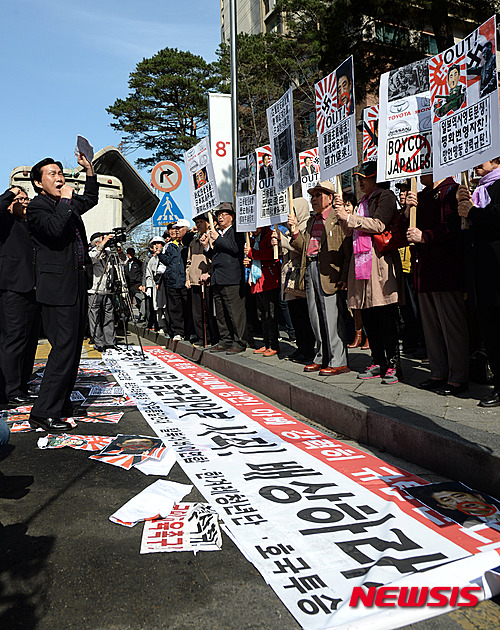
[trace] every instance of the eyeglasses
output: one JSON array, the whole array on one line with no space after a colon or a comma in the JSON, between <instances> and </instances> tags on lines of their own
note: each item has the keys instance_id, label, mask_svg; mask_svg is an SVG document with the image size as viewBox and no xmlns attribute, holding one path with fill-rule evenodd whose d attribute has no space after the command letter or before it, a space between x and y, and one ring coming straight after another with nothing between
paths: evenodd
<instances>
[{"instance_id":1,"label":"eyeglasses","mask_svg":"<svg viewBox=\"0 0 500 630\"><path fill-rule=\"evenodd\" d=\"M29 197L17 197L13 200L20 203L29 203L30 200Z\"/></svg>"}]
</instances>

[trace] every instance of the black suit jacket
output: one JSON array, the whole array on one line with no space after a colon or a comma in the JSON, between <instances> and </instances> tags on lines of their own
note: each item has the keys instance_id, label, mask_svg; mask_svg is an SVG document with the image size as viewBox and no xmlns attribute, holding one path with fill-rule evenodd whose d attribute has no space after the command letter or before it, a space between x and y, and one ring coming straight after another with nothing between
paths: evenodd
<instances>
[{"instance_id":1,"label":"black suit jacket","mask_svg":"<svg viewBox=\"0 0 500 630\"><path fill-rule=\"evenodd\" d=\"M75 228L79 230L85 251L85 262L91 274L92 266L88 253L88 244L85 229L81 215L96 205L98 201L98 185L96 176L87 177L83 195L73 195L70 203L55 200L44 194L38 194L29 204L27 210L28 225L36 248L36 301L50 305L69 306L75 303L78 293L78 255Z\"/></svg>"},{"instance_id":2,"label":"black suit jacket","mask_svg":"<svg viewBox=\"0 0 500 630\"><path fill-rule=\"evenodd\" d=\"M16 195L8 189L0 198L0 290L8 290L23 293L31 291L35 285L35 254L34 245L30 237L26 221L17 216L10 213L7 209Z\"/></svg>"},{"instance_id":3,"label":"black suit jacket","mask_svg":"<svg viewBox=\"0 0 500 630\"><path fill-rule=\"evenodd\" d=\"M230 226L224 234L220 235L213 243L211 249L208 250L208 255L212 262L211 285L236 285L241 283L243 279L243 252L244 242L242 233L236 233L234 226Z\"/></svg>"}]
</instances>

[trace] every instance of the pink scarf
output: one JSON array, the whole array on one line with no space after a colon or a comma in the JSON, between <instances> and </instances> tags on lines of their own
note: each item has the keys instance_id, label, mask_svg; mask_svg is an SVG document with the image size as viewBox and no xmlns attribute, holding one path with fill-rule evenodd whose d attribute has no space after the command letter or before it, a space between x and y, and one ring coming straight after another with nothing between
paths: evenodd
<instances>
[{"instance_id":1,"label":"pink scarf","mask_svg":"<svg viewBox=\"0 0 500 630\"><path fill-rule=\"evenodd\" d=\"M369 279L371 275L372 263L372 241L371 234L355 229L353 231L353 249L355 265L355 278L365 280ZM364 195L359 206L357 214L360 216L369 217L369 200L371 196Z\"/></svg>"},{"instance_id":2,"label":"pink scarf","mask_svg":"<svg viewBox=\"0 0 500 630\"><path fill-rule=\"evenodd\" d=\"M486 189L493 183L500 178L500 167L497 168L489 172L480 179L478 185L472 195L472 202L475 207L482 208L486 207L491 201L491 199Z\"/></svg>"}]
</instances>

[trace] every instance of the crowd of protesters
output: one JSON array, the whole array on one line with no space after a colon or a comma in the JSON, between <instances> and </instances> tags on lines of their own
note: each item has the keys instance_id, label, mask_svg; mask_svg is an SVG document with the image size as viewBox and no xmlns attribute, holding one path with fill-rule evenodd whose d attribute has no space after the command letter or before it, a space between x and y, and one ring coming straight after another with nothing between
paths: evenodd
<instances>
[{"instance_id":1,"label":"crowd of protesters","mask_svg":"<svg viewBox=\"0 0 500 630\"><path fill-rule=\"evenodd\" d=\"M375 163L366 163L355 172L361 195L359 202L352 193L336 191L331 181L323 181L309 190L311 207L305 198L294 199L287 225L260 227L251 235L236 231L234 205L225 201L210 215L197 216L194 228L186 218L170 224L164 234L150 239L148 259L141 262L132 246L124 252L116 246L116 256L140 323L175 340L187 340L213 353L240 354L248 348L267 358L279 355L282 333L297 347L284 358L304 364L304 371L330 377L349 372L348 348L361 348L372 355L365 370L356 375L360 380L377 379L385 386L404 380L400 351L429 363L430 375L418 387L442 395L464 395L471 380L493 383L493 390L478 404L486 408L500 406L500 282L500 157L477 166L475 188L457 184L452 177L435 182L430 174L421 177L422 190L417 194L410 190L409 180L398 185L399 197L384 183L377 183ZM12 186L0 198L0 402L6 407L33 403L30 423L54 432L71 428L63 419L72 412L70 397L76 375L85 325L98 351L116 347L112 273L107 265L107 245L114 235L94 234L88 244L81 215L98 202L98 187L92 166L80 153L79 162L87 174L84 195L76 195L65 183L61 164L47 157L32 168L31 179L38 195L30 203L23 188ZM29 385L40 324L52 347L38 396L31 392ZM379 237L396 234L396 225L407 239L402 247L381 246ZM416 206L416 225L410 226L410 213ZM1 424L0 442L9 438Z\"/></svg>"}]
</instances>

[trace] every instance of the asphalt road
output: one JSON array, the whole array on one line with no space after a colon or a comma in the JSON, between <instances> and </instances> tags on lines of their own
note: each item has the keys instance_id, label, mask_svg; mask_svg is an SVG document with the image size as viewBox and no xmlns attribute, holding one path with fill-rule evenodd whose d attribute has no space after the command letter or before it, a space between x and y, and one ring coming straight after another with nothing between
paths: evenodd
<instances>
[{"instance_id":1,"label":"asphalt road","mask_svg":"<svg viewBox=\"0 0 500 630\"><path fill-rule=\"evenodd\" d=\"M40 450L35 445L41 433L15 433L0 465L0 630L47 630L133 630L154 629L185 630L189 629L294 630L299 625L257 571L224 534L220 552L139 554L142 525L128 528L109 522L109 516L129 499L157 479L133 469L129 471L88 459L88 453L72 449ZM408 627L420 630L460 630L500 628L500 602L486 601L472 609L462 610ZM133 408L126 411L119 425L81 424L74 432L104 435L127 434L151 434L151 430L138 411ZM395 458L386 457L387 461L433 480L441 479ZM177 463L167 478L182 483L190 482ZM194 488L185 501L205 501Z\"/></svg>"}]
</instances>

